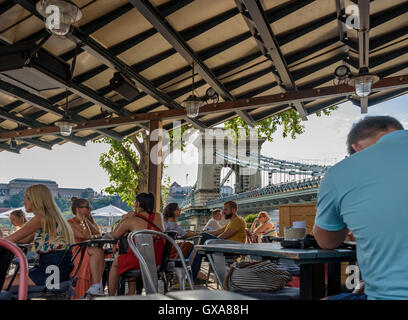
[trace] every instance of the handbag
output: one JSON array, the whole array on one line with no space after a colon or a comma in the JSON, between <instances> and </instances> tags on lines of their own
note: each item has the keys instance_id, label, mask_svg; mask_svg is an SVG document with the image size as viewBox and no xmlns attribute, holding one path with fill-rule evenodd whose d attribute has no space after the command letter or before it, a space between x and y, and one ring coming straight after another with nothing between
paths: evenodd
<instances>
[{"instance_id":1,"label":"handbag","mask_svg":"<svg viewBox=\"0 0 408 320\"><path fill-rule=\"evenodd\" d=\"M263 292L274 291L278 291L284 288L288 282L292 281L293 279L291 275L288 271L278 268L277 265L268 260L262 260L264 261L248 262L240 262L232 265L224 281L224 287L226 290L237 291L259 291Z\"/></svg>"},{"instance_id":2,"label":"handbag","mask_svg":"<svg viewBox=\"0 0 408 320\"><path fill-rule=\"evenodd\" d=\"M193 249L194 245L190 242L184 241L186 242L179 243L177 244L180 248L184 257L185 259L192 249ZM178 253L176 248L172 246L169 257L170 259L174 259L178 257Z\"/></svg>"}]
</instances>

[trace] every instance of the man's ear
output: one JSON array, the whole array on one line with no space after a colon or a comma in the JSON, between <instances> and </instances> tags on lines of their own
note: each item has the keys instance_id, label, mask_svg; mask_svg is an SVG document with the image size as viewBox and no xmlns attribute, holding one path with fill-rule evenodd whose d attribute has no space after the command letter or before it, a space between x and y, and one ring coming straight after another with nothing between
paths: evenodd
<instances>
[{"instance_id":1,"label":"man's ear","mask_svg":"<svg viewBox=\"0 0 408 320\"><path fill-rule=\"evenodd\" d=\"M352 148L353 148L355 152L358 152L364 149L357 143L353 144L352 143Z\"/></svg>"}]
</instances>

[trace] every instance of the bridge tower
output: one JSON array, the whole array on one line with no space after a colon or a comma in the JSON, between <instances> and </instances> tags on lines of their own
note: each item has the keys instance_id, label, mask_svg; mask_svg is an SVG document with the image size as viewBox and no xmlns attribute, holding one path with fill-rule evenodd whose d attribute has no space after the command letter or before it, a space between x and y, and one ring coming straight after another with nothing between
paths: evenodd
<instances>
[{"instance_id":1,"label":"bridge tower","mask_svg":"<svg viewBox=\"0 0 408 320\"><path fill-rule=\"evenodd\" d=\"M260 170L254 169L250 169L235 163L227 161L229 155L231 159L238 158L248 162L247 152L260 154L261 148L266 139L265 138L251 137L244 138L236 141L223 129L216 129L210 132L201 133L194 143L198 150L198 164L197 181L190 194L188 195L183 204L183 218L190 221L190 223L198 225L203 224L208 220L209 215L209 211L206 207L206 202L219 197L221 180L221 170L225 167L231 168L234 172L236 177L235 194L260 187L262 183ZM216 153L227 155L227 157L221 157Z\"/></svg>"}]
</instances>

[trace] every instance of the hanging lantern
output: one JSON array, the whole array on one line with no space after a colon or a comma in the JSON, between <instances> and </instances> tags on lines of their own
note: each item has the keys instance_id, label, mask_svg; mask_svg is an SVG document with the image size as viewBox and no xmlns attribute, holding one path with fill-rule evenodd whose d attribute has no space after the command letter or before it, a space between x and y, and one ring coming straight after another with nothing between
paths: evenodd
<instances>
[{"instance_id":1,"label":"hanging lantern","mask_svg":"<svg viewBox=\"0 0 408 320\"><path fill-rule=\"evenodd\" d=\"M68 34L71 30L72 25L78 21L82 18L82 13L80 9L72 2L67 0L42 0L36 3L36 8L39 14L45 18L45 24L46 28L49 32L58 36L64 36Z\"/></svg>"}]
</instances>

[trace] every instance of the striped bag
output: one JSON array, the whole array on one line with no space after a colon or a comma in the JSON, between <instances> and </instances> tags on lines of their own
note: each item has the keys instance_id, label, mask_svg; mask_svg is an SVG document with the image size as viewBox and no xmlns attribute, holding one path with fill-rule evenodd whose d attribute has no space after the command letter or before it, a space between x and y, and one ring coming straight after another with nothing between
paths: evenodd
<instances>
[{"instance_id":1,"label":"striped bag","mask_svg":"<svg viewBox=\"0 0 408 320\"><path fill-rule=\"evenodd\" d=\"M264 261L250 262L239 262L232 265L224 281L224 286L225 290L236 291L278 291L284 288L287 283L293 280L292 276L286 270L280 269L273 263L268 260L262 260Z\"/></svg>"}]
</instances>

